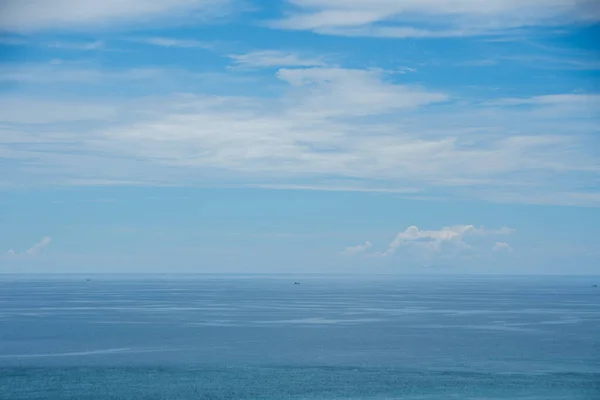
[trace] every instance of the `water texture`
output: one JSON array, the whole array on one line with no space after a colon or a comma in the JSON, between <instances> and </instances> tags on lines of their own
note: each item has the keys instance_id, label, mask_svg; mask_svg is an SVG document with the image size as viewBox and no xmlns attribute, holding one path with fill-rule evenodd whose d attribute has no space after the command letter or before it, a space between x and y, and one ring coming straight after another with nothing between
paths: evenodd
<instances>
[{"instance_id":1,"label":"water texture","mask_svg":"<svg viewBox=\"0 0 600 400\"><path fill-rule=\"evenodd\" d=\"M600 399L600 292L589 278L396 278L392 279L324 277L293 278L263 276L227 278L213 277L85 278L75 276L49 279L3 277L0 281L0 399L387 399Z\"/></svg>"}]
</instances>

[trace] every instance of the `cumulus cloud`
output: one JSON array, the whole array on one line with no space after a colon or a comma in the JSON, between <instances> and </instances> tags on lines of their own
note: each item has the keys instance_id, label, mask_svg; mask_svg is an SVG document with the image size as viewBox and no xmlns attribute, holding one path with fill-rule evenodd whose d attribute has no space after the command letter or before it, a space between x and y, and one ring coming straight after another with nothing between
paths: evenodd
<instances>
[{"instance_id":1,"label":"cumulus cloud","mask_svg":"<svg viewBox=\"0 0 600 400\"><path fill-rule=\"evenodd\" d=\"M43 249L50 245L52 240L50 236L46 236L32 246L23 253L24 256L33 256L40 253ZM21 255L12 249L7 252L8 257L15 257Z\"/></svg>"},{"instance_id":2,"label":"cumulus cloud","mask_svg":"<svg viewBox=\"0 0 600 400\"><path fill-rule=\"evenodd\" d=\"M349 247L347 247L343 252L343 254L348 255L354 255L366 252L366 251L372 247L372 243L368 241L363 244Z\"/></svg>"},{"instance_id":3,"label":"cumulus cloud","mask_svg":"<svg viewBox=\"0 0 600 400\"><path fill-rule=\"evenodd\" d=\"M66 29L75 28L81 30L135 22L138 23L175 18L179 20L206 18L210 16L220 15L225 12L232 11L231 7L233 0L102 0L3 0L1 4L0 21L0 30L23 32L52 29Z\"/></svg>"},{"instance_id":4,"label":"cumulus cloud","mask_svg":"<svg viewBox=\"0 0 600 400\"><path fill-rule=\"evenodd\" d=\"M455 246L464 248L468 247L464 240L465 237L471 235L490 235L507 234L511 232L509 228L504 228L496 230L488 230L482 227L478 228L472 225L459 225L451 227L444 227L438 230L421 230L415 226L408 227L405 231L398 233L396 237L389 245L387 250L379 255L385 257L394 254L399 247L409 245L416 245L431 251L439 251L443 244L451 244Z\"/></svg>"},{"instance_id":5,"label":"cumulus cloud","mask_svg":"<svg viewBox=\"0 0 600 400\"><path fill-rule=\"evenodd\" d=\"M512 252L513 250L509 243L504 242L496 242L493 247L493 251L498 252Z\"/></svg>"},{"instance_id":6,"label":"cumulus cloud","mask_svg":"<svg viewBox=\"0 0 600 400\"><path fill-rule=\"evenodd\" d=\"M37 254L44 248L48 246L51 242L51 238L48 236L46 236L27 250L26 253L28 255L33 255Z\"/></svg>"},{"instance_id":7,"label":"cumulus cloud","mask_svg":"<svg viewBox=\"0 0 600 400\"><path fill-rule=\"evenodd\" d=\"M473 225L455 225L457 226L446 227L436 230L422 230L415 226L410 226L403 231L398 233L394 239L388 246L387 250L372 255L380 257L387 257L393 255L400 247L407 246L414 246L428 252L434 253L440 251L444 245L450 245L456 248L467 248L471 247L465 241L466 236L485 235L503 235L510 234L513 230L505 227L500 229L487 229L483 227L476 227ZM367 242L368 245L363 245L346 248L345 253L350 255L367 251L371 247L371 243Z\"/></svg>"},{"instance_id":8,"label":"cumulus cloud","mask_svg":"<svg viewBox=\"0 0 600 400\"><path fill-rule=\"evenodd\" d=\"M435 0L288 0L290 7L285 18L270 22L271 27L298 30L309 30L324 34L355 36L397 37L401 38L412 37L443 37L477 35L495 33L505 33L511 29L543 25L559 25L567 23L587 23L600 20L600 8L594 0L533 0L526 2L507 0L459 0L455 1Z\"/></svg>"}]
</instances>

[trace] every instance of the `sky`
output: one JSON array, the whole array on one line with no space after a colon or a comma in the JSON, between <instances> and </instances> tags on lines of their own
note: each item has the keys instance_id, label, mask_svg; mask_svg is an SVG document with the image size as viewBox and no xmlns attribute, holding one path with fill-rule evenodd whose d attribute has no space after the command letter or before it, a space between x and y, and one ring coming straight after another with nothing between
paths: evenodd
<instances>
[{"instance_id":1,"label":"sky","mask_svg":"<svg viewBox=\"0 0 600 400\"><path fill-rule=\"evenodd\" d=\"M600 274L600 57L600 7L595 0L180 0L0 0L0 273L227 273L456 274Z\"/></svg>"}]
</instances>

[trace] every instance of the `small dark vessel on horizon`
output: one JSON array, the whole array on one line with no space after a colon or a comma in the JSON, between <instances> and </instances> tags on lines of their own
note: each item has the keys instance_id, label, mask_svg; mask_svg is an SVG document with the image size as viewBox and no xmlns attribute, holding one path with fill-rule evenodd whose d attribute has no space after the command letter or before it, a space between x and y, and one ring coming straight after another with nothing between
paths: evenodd
<instances>
[{"instance_id":1,"label":"small dark vessel on horizon","mask_svg":"<svg viewBox=\"0 0 600 400\"><path fill-rule=\"evenodd\" d=\"M294 282L294 285L300 285L300 283L298 282Z\"/></svg>"}]
</instances>

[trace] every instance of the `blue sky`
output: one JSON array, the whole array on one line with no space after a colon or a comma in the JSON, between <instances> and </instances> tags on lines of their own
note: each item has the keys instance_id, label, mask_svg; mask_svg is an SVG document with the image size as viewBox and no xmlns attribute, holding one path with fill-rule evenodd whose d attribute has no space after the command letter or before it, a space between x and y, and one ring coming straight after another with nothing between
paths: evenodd
<instances>
[{"instance_id":1,"label":"blue sky","mask_svg":"<svg viewBox=\"0 0 600 400\"><path fill-rule=\"evenodd\" d=\"M595 42L600 36L600 8L594 1L428 0L110 0L3 0L0 12L0 272L211 272L487 274L594 274L600 272L600 114L600 53Z\"/></svg>"}]
</instances>

